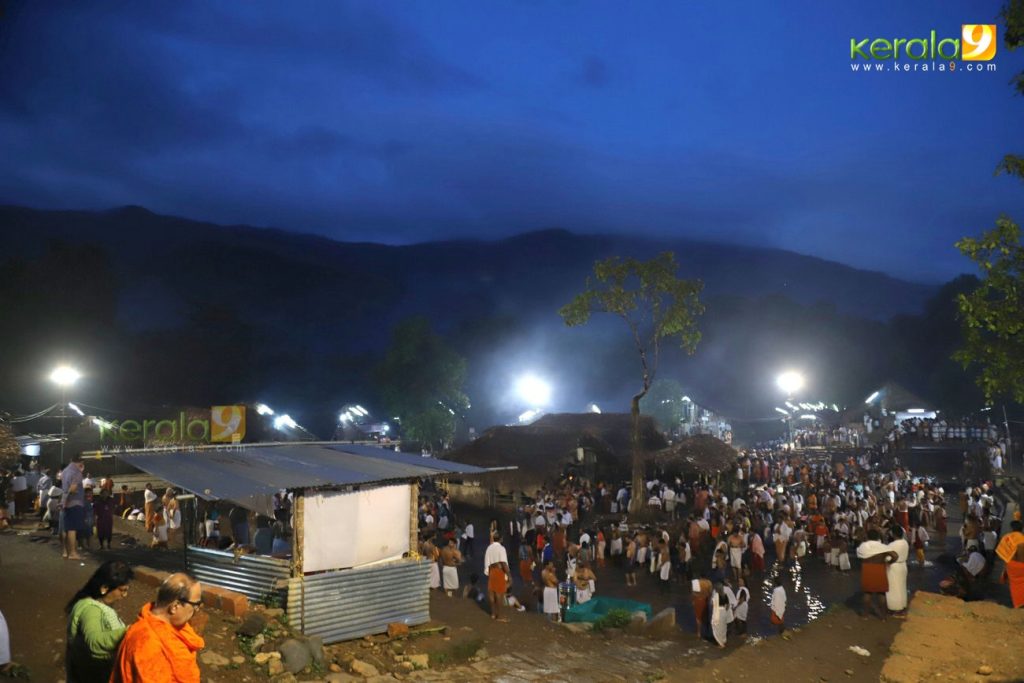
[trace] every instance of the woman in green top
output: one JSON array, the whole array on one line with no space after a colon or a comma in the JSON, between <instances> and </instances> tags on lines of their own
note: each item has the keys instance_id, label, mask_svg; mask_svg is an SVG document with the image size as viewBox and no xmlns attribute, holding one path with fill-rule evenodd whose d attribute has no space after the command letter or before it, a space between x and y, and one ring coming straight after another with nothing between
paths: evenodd
<instances>
[{"instance_id":1,"label":"woman in green top","mask_svg":"<svg viewBox=\"0 0 1024 683\"><path fill-rule=\"evenodd\" d=\"M85 683L109 681L116 652L126 630L126 626L111 606L126 595L134 573L126 563L119 561L108 561L100 566L85 585L68 603L65 610L68 615L66 663L66 683Z\"/></svg>"}]
</instances>

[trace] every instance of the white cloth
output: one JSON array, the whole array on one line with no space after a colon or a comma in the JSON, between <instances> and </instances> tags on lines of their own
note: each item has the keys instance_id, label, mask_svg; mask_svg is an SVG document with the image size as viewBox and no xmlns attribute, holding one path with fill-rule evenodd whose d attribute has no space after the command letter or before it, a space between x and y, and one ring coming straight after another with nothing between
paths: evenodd
<instances>
[{"instance_id":1,"label":"white cloth","mask_svg":"<svg viewBox=\"0 0 1024 683\"><path fill-rule=\"evenodd\" d=\"M966 562L962 562L965 569L973 576L978 576L985 567L985 560L984 556L977 552L972 552L969 556Z\"/></svg>"},{"instance_id":2,"label":"white cloth","mask_svg":"<svg viewBox=\"0 0 1024 683\"><path fill-rule=\"evenodd\" d=\"M555 614L559 613L559 609L557 589L554 587L545 587L543 591L543 612L546 614Z\"/></svg>"},{"instance_id":3,"label":"white cloth","mask_svg":"<svg viewBox=\"0 0 1024 683\"><path fill-rule=\"evenodd\" d=\"M730 563L733 568L740 569L742 566L743 547L729 547Z\"/></svg>"},{"instance_id":4,"label":"white cloth","mask_svg":"<svg viewBox=\"0 0 1024 683\"><path fill-rule=\"evenodd\" d=\"M440 572L438 562L432 562L429 571L429 589L435 589L441 586Z\"/></svg>"},{"instance_id":5,"label":"white cloth","mask_svg":"<svg viewBox=\"0 0 1024 683\"><path fill-rule=\"evenodd\" d=\"M886 545L887 549L896 553L898 557L892 563L888 564L886 570L889 589L886 594L887 608L892 611L901 611L907 608L908 599L907 584L907 560L909 553L909 544L903 539L898 539Z\"/></svg>"},{"instance_id":6,"label":"white cloth","mask_svg":"<svg viewBox=\"0 0 1024 683\"><path fill-rule=\"evenodd\" d=\"M0 614L0 667L11 662L11 656L8 625L1 611Z\"/></svg>"},{"instance_id":7,"label":"white cloth","mask_svg":"<svg viewBox=\"0 0 1024 683\"><path fill-rule=\"evenodd\" d=\"M770 605L771 611L777 615L781 620L784 616L787 598L784 587L780 586L776 586L773 590Z\"/></svg>"},{"instance_id":8,"label":"white cloth","mask_svg":"<svg viewBox=\"0 0 1024 683\"><path fill-rule=\"evenodd\" d=\"M444 590L457 590L459 586L459 581L457 567L451 566L444 566L442 572L443 584Z\"/></svg>"},{"instance_id":9,"label":"white cloth","mask_svg":"<svg viewBox=\"0 0 1024 683\"><path fill-rule=\"evenodd\" d=\"M847 571L851 569L851 563L849 558L849 554L844 552L839 554L839 568L843 571Z\"/></svg>"},{"instance_id":10,"label":"white cloth","mask_svg":"<svg viewBox=\"0 0 1024 683\"><path fill-rule=\"evenodd\" d=\"M491 565L502 563L508 564L507 552L503 545L499 542L495 541L490 544L485 552L483 564L484 568L484 575L489 577L489 569Z\"/></svg>"},{"instance_id":11,"label":"white cloth","mask_svg":"<svg viewBox=\"0 0 1024 683\"><path fill-rule=\"evenodd\" d=\"M666 581L670 579L671 566L671 562L666 562L661 565L659 573L660 579Z\"/></svg>"},{"instance_id":12,"label":"white cloth","mask_svg":"<svg viewBox=\"0 0 1024 683\"><path fill-rule=\"evenodd\" d=\"M711 626L713 635L716 642L722 646L726 645L728 620L727 619L728 607L722 606L720 598L717 594L712 594L712 611Z\"/></svg>"},{"instance_id":13,"label":"white cloth","mask_svg":"<svg viewBox=\"0 0 1024 683\"><path fill-rule=\"evenodd\" d=\"M158 497L156 493L150 489L146 489L144 493L144 501L147 503L151 503L156 501Z\"/></svg>"},{"instance_id":14,"label":"white cloth","mask_svg":"<svg viewBox=\"0 0 1024 683\"><path fill-rule=\"evenodd\" d=\"M746 621L747 619L749 605L750 595L748 588L744 586L739 589L736 594L736 598L737 602L734 611L735 620Z\"/></svg>"}]
</instances>

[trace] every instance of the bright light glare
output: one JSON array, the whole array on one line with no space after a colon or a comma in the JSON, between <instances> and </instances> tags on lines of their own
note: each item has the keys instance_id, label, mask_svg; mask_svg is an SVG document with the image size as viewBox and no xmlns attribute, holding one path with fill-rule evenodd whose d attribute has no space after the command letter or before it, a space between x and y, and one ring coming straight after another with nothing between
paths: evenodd
<instances>
[{"instance_id":1,"label":"bright light glare","mask_svg":"<svg viewBox=\"0 0 1024 683\"><path fill-rule=\"evenodd\" d=\"M787 416L789 415L789 412L781 408L775 406L775 410L780 413Z\"/></svg>"},{"instance_id":2,"label":"bright light glare","mask_svg":"<svg viewBox=\"0 0 1024 683\"><path fill-rule=\"evenodd\" d=\"M518 422L521 424L528 424L534 421L541 416L541 410L535 410L531 409L521 414L518 418Z\"/></svg>"},{"instance_id":3,"label":"bright light glare","mask_svg":"<svg viewBox=\"0 0 1024 683\"><path fill-rule=\"evenodd\" d=\"M800 373L793 371L788 371L779 375L776 381L778 388L788 395L792 395L804 387L804 378Z\"/></svg>"},{"instance_id":4,"label":"bright light glare","mask_svg":"<svg viewBox=\"0 0 1024 683\"><path fill-rule=\"evenodd\" d=\"M270 407L265 404L259 403L256 407L257 413L261 415L274 415L274 411Z\"/></svg>"},{"instance_id":5,"label":"bright light glare","mask_svg":"<svg viewBox=\"0 0 1024 683\"><path fill-rule=\"evenodd\" d=\"M543 380L533 375L525 375L516 382L516 392L524 402L531 406L538 407L547 405L550 401L551 397L551 386Z\"/></svg>"},{"instance_id":6,"label":"bright light glare","mask_svg":"<svg viewBox=\"0 0 1024 683\"><path fill-rule=\"evenodd\" d=\"M274 418L274 428L281 430L286 427L291 428L297 427L297 424L289 415L285 414Z\"/></svg>"},{"instance_id":7,"label":"bright light glare","mask_svg":"<svg viewBox=\"0 0 1024 683\"><path fill-rule=\"evenodd\" d=\"M76 405L74 403L68 402L67 406L80 416L84 416L84 412Z\"/></svg>"},{"instance_id":8,"label":"bright light glare","mask_svg":"<svg viewBox=\"0 0 1024 683\"><path fill-rule=\"evenodd\" d=\"M353 418L347 411L339 414L339 422L343 424L347 422Z\"/></svg>"},{"instance_id":9,"label":"bright light glare","mask_svg":"<svg viewBox=\"0 0 1024 683\"><path fill-rule=\"evenodd\" d=\"M58 366L50 375L50 380L61 386L69 386L75 383L81 376L78 371L68 366Z\"/></svg>"},{"instance_id":10,"label":"bright light glare","mask_svg":"<svg viewBox=\"0 0 1024 683\"><path fill-rule=\"evenodd\" d=\"M871 404L879 395L879 391L875 391L866 399L865 403L867 404Z\"/></svg>"}]
</instances>

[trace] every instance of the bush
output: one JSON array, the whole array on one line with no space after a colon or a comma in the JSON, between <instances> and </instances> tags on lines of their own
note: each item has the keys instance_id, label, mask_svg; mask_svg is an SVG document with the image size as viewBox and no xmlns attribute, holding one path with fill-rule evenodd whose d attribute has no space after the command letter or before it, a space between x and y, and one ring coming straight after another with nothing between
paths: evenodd
<instances>
[{"instance_id":1,"label":"bush","mask_svg":"<svg viewBox=\"0 0 1024 683\"><path fill-rule=\"evenodd\" d=\"M631 616L630 612L624 609L613 609L593 623L593 630L597 632L613 628L623 628L631 623Z\"/></svg>"}]
</instances>

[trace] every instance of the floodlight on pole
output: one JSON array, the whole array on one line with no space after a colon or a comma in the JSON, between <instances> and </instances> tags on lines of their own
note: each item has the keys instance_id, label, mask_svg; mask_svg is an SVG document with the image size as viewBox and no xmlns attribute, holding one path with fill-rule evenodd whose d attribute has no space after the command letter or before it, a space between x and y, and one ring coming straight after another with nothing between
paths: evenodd
<instances>
[{"instance_id":1,"label":"floodlight on pole","mask_svg":"<svg viewBox=\"0 0 1024 683\"><path fill-rule=\"evenodd\" d=\"M792 396L797 392L804 387L805 382L804 378L800 373L793 371L786 371L779 375L776 380L777 386L788 396Z\"/></svg>"},{"instance_id":2,"label":"floodlight on pole","mask_svg":"<svg viewBox=\"0 0 1024 683\"><path fill-rule=\"evenodd\" d=\"M515 386L516 392L525 403L534 408L538 408L550 404L552 390L549 383L533 375L524 375L518 379Z\"/></svg>"},{"instance_id":3,"label":"floodlight on pole","mask_svg":"<svg viewBox=\"0 0 1024 683\"><path fill-rule=\"evenodd\" d=\"M65 421L67 409L66 394L67 388L77 382L81 375L78 371L71 367L66 365L61 365L54 369L49 376L50 380L57 384L60 388L61 392L61 405L60 424L61 428L60 449L60 462L62 468L64 463Z\"/></svg>"}]
</instances>

